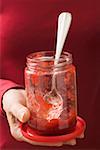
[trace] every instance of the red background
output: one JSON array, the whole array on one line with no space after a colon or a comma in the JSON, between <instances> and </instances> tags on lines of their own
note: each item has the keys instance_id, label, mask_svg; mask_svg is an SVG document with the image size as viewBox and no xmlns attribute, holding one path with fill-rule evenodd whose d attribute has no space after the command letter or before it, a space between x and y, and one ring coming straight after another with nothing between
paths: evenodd
<instances>
[{"instance_id":1,"label":"red background","mask_svg":"<svg viewBox=\"0 0 100 150\"><path fill-rule=\"evenodd\" d=\"M84 140L78 140L76 147L64 146L60 148L56 148L42 147L32 146L24 142L20 143L14 140L9 133L9 128L4 116L1 115L1 134L0 136L2 141L1 144L1 149L11 149L12 146L15 149L23 148L26 149L32 148L35 150L46 150L50 149L54 150L74 149L93 149L100 149L100 87L100 46L99 42L100 36L100 12L99 8L100 4L99 0L86 0L82 1L78 0L42 0L37 1L31 0L0 0L1 4L0 14L1 20L0 38L1 42L0 51L1 55L0 59L1 63L0 71L2 79L8 79L16 82L19 84L24 84L24 78L23 72L25 65L26 55L32 52L43 50L55 50L57 19L58 15L63 11L68 11L72 13L73 19L68 38L64 47L64 50L73 53L73 62L77 69L78 103L78 114L83 117L86 121L87 125L86 134Z\"/></svg>"}]
</instances>

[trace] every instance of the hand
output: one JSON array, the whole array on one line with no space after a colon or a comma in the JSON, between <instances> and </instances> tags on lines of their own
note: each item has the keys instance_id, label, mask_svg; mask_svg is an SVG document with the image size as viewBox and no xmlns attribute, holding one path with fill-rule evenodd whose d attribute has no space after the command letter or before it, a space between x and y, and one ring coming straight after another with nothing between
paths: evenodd
<instances>
[{"instance_id":1,"label":"hand","mask_svg":"<svg viewBox=\"0 0 100 150\"><path fill-rule=\"evenodd\" d=\"M23 136L19 127L20 123L20 122L24 122L23 123L29 120L30 116L30 113L27 107L26 106L26 95L25 90L21 89L12 89L8 90L4 95L3 98L3 109L5 110L7 117L8 122L10 127L11 134L16 140L23 141L27 142L34 145L38 145L51 146L60 146L64 144L75 145L76 143L76 139L74 139L70 141L66 142L52 143L43 143L35 142L34 140L34 142L28 139Z\"/></svg>"}]
</instances>

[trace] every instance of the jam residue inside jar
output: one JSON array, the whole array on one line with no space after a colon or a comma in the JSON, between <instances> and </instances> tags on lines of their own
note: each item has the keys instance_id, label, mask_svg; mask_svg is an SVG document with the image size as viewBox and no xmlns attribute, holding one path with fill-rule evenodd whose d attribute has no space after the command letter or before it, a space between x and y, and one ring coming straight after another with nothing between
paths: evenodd
<instances>
[{"instance_id":1,"label":"jam residue inside jar","mask_svg":"<svg viewBox=\"0 0 100 150\"><path fill-rule=\"evenodd\" d=\"M28 124L31 128L36 130L38 134L45 135L62 135L67 133L71 133L75 129L77 113L77 106L76 85L76 74L75 67L72 63L72 55L64 51L57 66L54 68L54 52L52 51L45 51L43 52L38 52L30 54L27 58L27 66L25 69L25 84L27 95L27 107L29 108L31 115L30 119L28 122ZM49 101L44 99L45 94L51 91L52 85L52 80L54 69L55 69L56 75L56 86L57 90L60 94L63 100L58 100L58 101L54 99L53 98L52 103Z\"/></svg>"}]
</instances>

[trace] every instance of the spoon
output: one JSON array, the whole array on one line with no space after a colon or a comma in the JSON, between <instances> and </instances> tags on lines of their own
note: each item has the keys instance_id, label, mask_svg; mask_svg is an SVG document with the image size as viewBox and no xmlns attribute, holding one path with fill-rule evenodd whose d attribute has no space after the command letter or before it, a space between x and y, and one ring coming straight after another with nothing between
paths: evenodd
<instances>
[{"instance_id":1,"label":"spoon","mask_svg":"<svg viewBox=\"0 0 100 150\"><path fill-rule=\"evenodd\" d=\"M48 117L49 120L53 119L58 118L63 110L63 100L61 96L58 92L56 86L56 77L55 68L56 66L59 62L60 57L64 44L66 37L68 33L70 27L71 21L72 18L70 13L66 12L64 12L60 14L58 18L58 25L57 38L56 51L54 63L54 67L52 79L52 86L51 91L44 96L44 99L53 105L52 111L49 112Z\"/></svg>"}]
</instances>

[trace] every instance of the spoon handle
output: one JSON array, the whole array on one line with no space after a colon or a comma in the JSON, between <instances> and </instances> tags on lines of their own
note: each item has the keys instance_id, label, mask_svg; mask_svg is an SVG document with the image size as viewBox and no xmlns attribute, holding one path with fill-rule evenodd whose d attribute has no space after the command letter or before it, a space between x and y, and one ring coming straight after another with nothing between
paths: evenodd
<instances>
[{"instance_id":1,"label":"spoon handle","mask_svg":"<svg viewBox=\"0 0 100 150\"><path fill-rule=\"evenodd\" d=\"M56 65L58 62L62 51L66 36L67 36L71 22L72 18L71 14L67 12L64 12L60 14L58 20L58 26L57 37L56 52L55 56L55 60L54 64Z\"/></svg>"}]
</instances>

